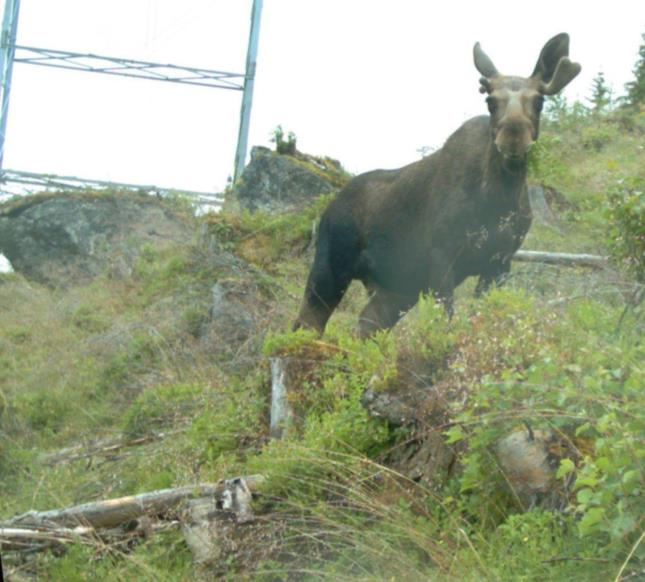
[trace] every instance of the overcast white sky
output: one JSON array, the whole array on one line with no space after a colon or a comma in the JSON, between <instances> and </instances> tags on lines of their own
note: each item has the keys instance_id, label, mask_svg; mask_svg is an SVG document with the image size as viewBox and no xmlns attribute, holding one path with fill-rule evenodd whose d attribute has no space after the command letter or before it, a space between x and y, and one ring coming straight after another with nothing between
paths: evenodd
<instances>
[{"instance_id":1,"label":"overcast white sky","mask_svg":"<svg viewBox=\"0 0 645 582\"><path fill-rule=\"evenodd\" d=\"M588 97L592 79L601 69L618 94L630 78L645 27L645 2L640 0L519 2L515 1L345 0L264 0L250 144L269 145L270 134L278 124L297 135L299 150L338 158L352 172L403 165L416 159L421 146L439 146L466 118L486 112L472 60L472 45L478 40L502 73L529 75L545 41L563 30L571 35L571 58L581 63L584 71L564 92L571 99ZM208 191L221 191L232 172L242 93L15 64L4 168ZM17 44L243 72L252 0L22 0Z\"/></svg>"}]
</instances>

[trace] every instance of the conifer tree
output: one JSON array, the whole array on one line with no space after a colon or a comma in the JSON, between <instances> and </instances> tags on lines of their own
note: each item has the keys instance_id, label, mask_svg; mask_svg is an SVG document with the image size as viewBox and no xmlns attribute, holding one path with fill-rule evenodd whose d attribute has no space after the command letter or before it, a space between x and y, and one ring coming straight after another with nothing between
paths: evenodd
<instances>
[{"instance_id":1,"label":"conifer tree","mask_svg":"<svg viewBox=\"0 0 645 582\"><path fill-rule=\"evenodd\" d=\"M625 101L628 106L635 106L645 103L645 32L642 36L642 42L639 49L639 55L633 71L635 78L625 85L626 96L625 97Z\"/></svg>"},{"instance_id":2,"label":"conifer tree","mask_svg":"<svg viewBox=\"0 0 645 582\"><path fill-rule=\"evenodd\" d=\"M592 106L592 111L595 113L605 113L610 106L612 101L612 91L605 79L604 74L601 70L592 81L592 95L590 99Z\"/></svg>"}]
</instances>

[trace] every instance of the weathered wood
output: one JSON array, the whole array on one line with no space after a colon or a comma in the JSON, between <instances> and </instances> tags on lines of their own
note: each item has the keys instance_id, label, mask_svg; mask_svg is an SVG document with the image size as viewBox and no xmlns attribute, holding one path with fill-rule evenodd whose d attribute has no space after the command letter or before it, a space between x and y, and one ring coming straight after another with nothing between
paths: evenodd
<instances>
[{"instance_id":1,"label":"weathered wood","mask_svg":"<svg viewBox=\"0 0 645 582\"><path fill-rule=\"evenodd\" d=\"M239 526L253 522L255 518L251 505L252 497L252 492L244 478L230 482L220 501L210 498L201 498L188 501L188 506L182 526L182 530L186 543L192 552L195 564L206 567L217 562L236 551L239 541Z\"/></svg>"},{"instance_id":2,"label":"weathered wood","mask_svg":"<svg viewBox=\"0 0 645 582\"><path fill-rule=\"evenodd\" d=\"M75 528L34 529L30 528L0 528L0 548L4 550L13 550L34 549L68 544L78 540L83 536L93 533L94 528L80 526Z\"/></svg>"},{"instance_id":3,"label":"weathered wood","mask_svg":"<svg viewBox=\"0 0 645 582\"><path fill-rule=\"evenodd\" d=\"M270 420L270 435L274 438L280 438L292 423L293 417L293 411L288 399L287 374L288 360L281 357L270 358L271 374L271 397Z\"/></svg>"},{"instance_id":4,"label":"weathered wood","mask_svg":"<svg viewBox=\"0 0 645 582\"><path fill-rule=\"evenodd\" d=\"M224 493L221 503L212 498L202 498L190 500L188 504L187 516L182 526L185 541L193 554L195 563L204 565L216 561L227 553L231 545L230 534L238 525L250 523L255 519L251 506L252 494L245 481L242 479L235 483Z\"/></svg>"},{"instance_id":5,"label":"weathered wood","mask_svg":"<svg viewBox=\"0 0 645 582\"><path fill-rule=\"evenodd\" d=\"M513 257L513 260L524 262L534 262L564 266L579 267L587 267L597 269L602 269L608 267L608 261L607 257L597 255L547 252L542 251L518 250Z\"/></svg>"},{"instance_id":6,"label":"weathered wood","mask_svg":"<svg viewBox=\"0 0 645 582\"><path fill-rule=\"evenodd\" d=\"M62 548L69 544L78 542L89 545L119 543L126 543L130 540L137 537L150 537L156 532L178 527L181 523L177 520L152 522L146 515L137 519L134 526L129 523L127 527L106 528L96 529L90 526L78 526L74 528L54 526L0 527L0 551L25 552L29 553L41 551L51 548Z\"/></svg>"},{"instance_id":7,"label":"weathered wood","mask_svg":"<svg viewBox=\"0 0 645 582\"><path fill-rule=\"evenodd\" d=\"M39 460L41 464L51 466L62 463L80 460L95 456L105 456L112 455L125 448L140 446L158 440L163 439L166 435L163 433L157 433L133 439L106 439L97 441L88 445L80 444L42 455Z\"/></svg>"},{"instance_id":8,"label":"weathered wood","mask_svg":"<svg viewBox=\"0 0 645 582\"><path fill-rule=\"evenodd\" d=\"M243 480L249 491L255 492L264 479L260 474L221 481L215 484L203 484L162 490L131 496L83 504L71 507L46 511L31 511L13 518L3 525L8 527L17 526L36 526L44 524L54 524L62 526L72 526L81 525L102 528L114 527L127 522L145 514L159 514L169 511L185 500L200 497L214 496L221 500L234 484Z\"/></svg>"}]
</instances>

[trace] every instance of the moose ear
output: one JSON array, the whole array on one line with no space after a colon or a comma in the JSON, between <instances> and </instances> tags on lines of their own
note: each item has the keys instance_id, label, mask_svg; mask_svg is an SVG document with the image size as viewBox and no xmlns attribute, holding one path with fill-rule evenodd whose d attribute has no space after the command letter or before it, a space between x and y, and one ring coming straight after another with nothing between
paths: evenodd
<instances>
[{"instance_id":1,"label":"moose ear","mask_svg":"<svg viewBox=\"0 0 645 582\"><path fill-rule=\"evenodd\" d=\"M484 78L490 79L499 75L498 71L491 60L481 48L480 44L478 41L474 46L473 50L474 62L475 66Z\"/></svg>"},{"instance_id":2,"label":"moose ear","mask_svg":"<svg viewBox=\"0 0 645 582\"><path fill-rule=\"evenodd\" d=\"M552 78L549 83L543 83L541 90L542 94L547 95L553 95L557 93L567 85L572 80L578 75L581 70L581 64L571 62L568 57L564 57L559 60Z\"/></svg>"},{"instance_id":3,"label":"moose ear","mask_svg":"<svg viewBox=\"0 0 645 582\"><path fill-rule=\"evenodd\" d=\"M567 57L569 53L569 35L566 33L562 33L553 37L546 43L541 52L531 77L539 79L545 83L549 83L555 74L556 68L563 57Z\"/></svg>"}]
</instances>

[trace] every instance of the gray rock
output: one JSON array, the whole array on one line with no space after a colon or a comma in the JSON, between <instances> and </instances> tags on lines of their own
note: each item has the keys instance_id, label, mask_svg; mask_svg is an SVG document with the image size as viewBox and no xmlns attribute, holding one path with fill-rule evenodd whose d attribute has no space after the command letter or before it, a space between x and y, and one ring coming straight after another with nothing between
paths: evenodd
<instances>
[{"instance_id":1,"label":"gray rock","mask_svg":"<svg viewBox=\"0 0 645 582\"><path fill-rule=\"evenodd\" d=\"M297 157L277 154L267 148L254 147L251 153L251 160L226 198L225 207L236 210L245 209L252 211L262 210L269 212L279 211L294 207L303 202L337 189L335 185L325 177L324 171L315 172L315 162L307 163Z\"/></svg>"},{"instance_id":2,"label":"gray rock","mask_svg":"<svg viewBox=\"0 0 645 582\"><path fill-rule=\"evenodd\" d=\"M67 286L89 281L110 266L115 276L129 276L134 261L146 243L158 248L190 241L195 226L157 200L146 195L120 194L95 194L61 193L47 196L36 196L0 208L0 251L9 259L14 269L29 279L52 286Z\"/></svg>"},{"instance_id":3,"label":"gray rock","mask_svg":"<svg viewBox=\"0 0 645 582\"><path fill-rule=\"evenodd\" d=\"M249 366L257 365L257 359L268 324L267 318L270 317L270 306L254 279L248 274L226 278L220 278L212 288L208 316L202 324L199 335L200 343L224 368L239 371Z\"/></svg>"},{"instance_id":4,"label":"gray rock","mask_svg":"<svg viewBox=\"0 0 645 582\"><path fill-rule=\"evenodd\" d=\"M257 289L251 289L249 284L241 281L231 280L220 280L212 287L212 301L210 311L210 328L221 336L233 341L241 341L247 339L254 327L254 319L251 309L246 305L248 301L257 302Z\"/></svg>"}]
</instances>

